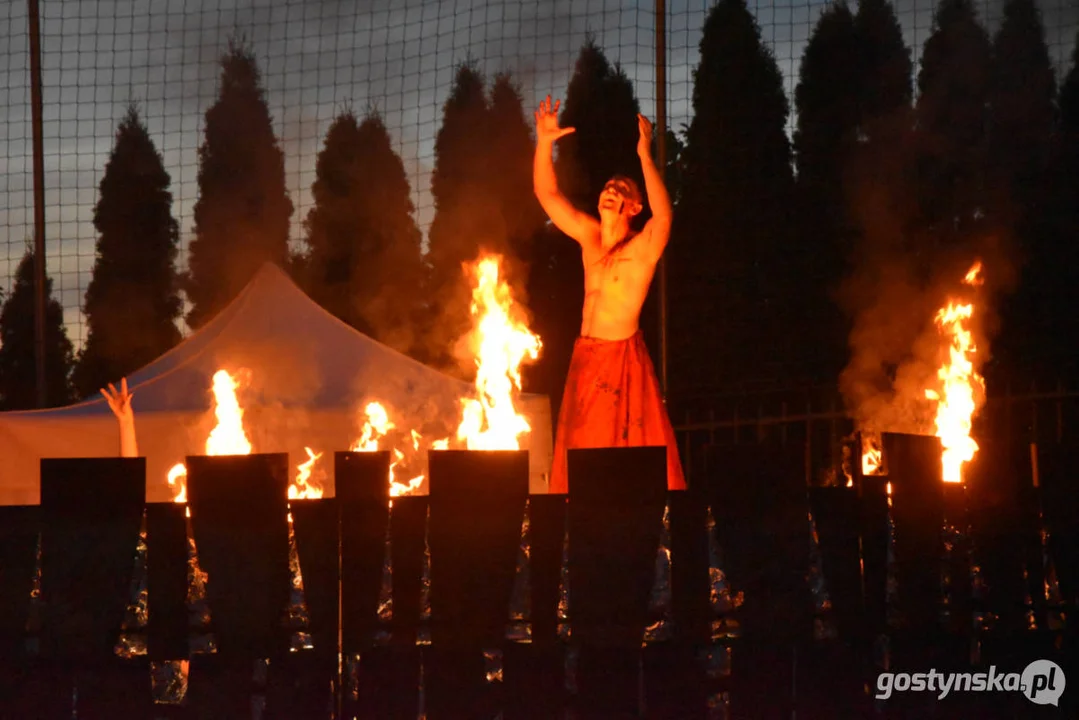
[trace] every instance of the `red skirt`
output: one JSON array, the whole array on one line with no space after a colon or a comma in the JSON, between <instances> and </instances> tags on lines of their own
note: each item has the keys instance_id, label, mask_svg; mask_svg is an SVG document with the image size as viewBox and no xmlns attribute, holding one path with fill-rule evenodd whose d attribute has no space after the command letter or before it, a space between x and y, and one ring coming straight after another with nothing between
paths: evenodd
<instances>
[{"instance_id":1,"label":"red skirt","mask_svg":"<svg viewBox=\"0 0 1079 720\"><path fill-rule=\"evenodd\" d=\"M549 489L553 494L568 492L567 450L581 448L667 446L668 488L673 490L686 488L676 440L662 397L658 381L640 330L639 330L633 337L617 341L580 337L576 340L563 396L556 434L552 471Z\"/></svg>"}]
</instances>

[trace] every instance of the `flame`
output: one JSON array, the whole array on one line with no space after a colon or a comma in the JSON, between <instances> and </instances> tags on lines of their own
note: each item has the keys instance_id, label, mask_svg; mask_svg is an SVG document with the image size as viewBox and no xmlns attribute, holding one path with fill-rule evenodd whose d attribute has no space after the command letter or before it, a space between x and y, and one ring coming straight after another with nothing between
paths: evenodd
<instances>
[{"instance_id":1,"label":"flame","mask_svg":"<svg viewBox=\"0 0 1079 720\"><path fill-rule=\"evenodd\" d=\"M214 374L212 387L215 401L215 413L217 424L206 441L206 454L210 456L233 455L247 455L251 453L252 447L246 436L243 426L243 411L240 406L235 393L238 384L226 370L219 370Z\"/></svg>"},{"instance_id":2,"label":"flame","mask_svg":"<svg viewBox=\"0 0 1079 720\"><path fill-rule=\"evenodd\" d=\"M322 498L324 491L322 487L311 483L310 479L316 462L322 457L323 453L316 453L309 447L304 447L309 459L297 466L297 474L295 479L288 489L288 500Z\"/></svg>"},{"instance_id":3,"label":"flame","mask_svg":"<svg viewBox=\"0 0 1079 720\"><path fill-rule=\"evenodd\" d=\"M883 461L882 438L879 433L869 432L861 432L862 452L862 476L873 476L883 474ZM853 485L849 481L848 486Z\"/></svg>"},{"instance_id":4,"label":"flame","mask_svg":"<svg viewBox=\"0 0 1079 720\"><path fill-rule=\"evenodd\" d=\"M942 445L942 479L946 482L962 482L962 466L973 458L979 446L970 436L973 415L977 408L979 395L984 397L984 380L975 369L974 360L977 353L969 323L974 313L974 304L952 300L937 313L935 320L948 345L947 358L937 372L940 389L926 389L926 398L937 402L935 428ZM981 263L977 261L964 278L965 285L976 286L981 284Z\"/></svg>"},{"instance_id":5,"label":"flame","mask_svg":"<svg viewBox=\"0 0 1079 720\"><path fill-rule=\"evenodd\" d=\"M475 325L467 338L476 363L475 397L461 399L461 416L456 441L473 450L519 449L519 436L530 431L528 423L514 408L514 399L521 389L520 366L526 358L537 359L541 342L523 323L512 319L517 313L509 287L499 276L501 259L496 256L485 256L468 269L475 280L471 310ZM425 474L418 474L406 480L399 480L398 476L406 468L415 469L426 465L422 453L427 450L447 450L450 446L450 437L428 441L415 428L404 432L393 420L385 405L376 400L368 402L363 411L364 421L358 438L351 447L352 452L371 452L386 448L391 454L389 480L391 498L418 492L425 478Z\"/></svg>"},{"instance_id":6,"label":"flame","mask_svg":"<svg viewBox=\"0 0 1079 720\"><path fill-rule=\"evenodd\" d=\"M205 453L209 456L236 455L251 455L252 447L246 436L243 426L243 412L236 397L235 390L239 385L227 371L222 369L217 371L212 378L212 389L214 397L214 412L217 422L207 439L205 445ZM177 463L168 472L168 485L177 489L172 501L186 504L186 466L182 463Z\"/></svg>"},{"instance_id":7,"label":"flame","mask_svg":"<svg viewBox=\"0 0 1079 720\"><path fill-rule=\"evenodd\" d=\"M359 437L352 445L351 452L374 452L379 450L381 445L388 445L391 451L391 461L389 472L390 496L394 497L413 494L419 489L425 477L422 473L404 482L396 480L397 469L406 460L406 454L399 446L395 446L391 439L386 436L397 427L390 419L389 414L384 405L377 401L371 401L365 406L364 413L366 418ZM423 437L418 431L410 430L408 447L411 455L420 452Z\"/></svg>"},{"instance_id":8,"label":"flame","mask_svg":"<svg viewBox=\"0 0 1079 720\"><path fill-rule=\"evenodd\" d=\"M354 442L351 451L356 452L373 452L378 450L379 440L396 426L390 421L385 407L376 400L368 403L365 409L366 420L362 429L360 438Z\"/></svg>"},{"instance_id":9,"label":"flame","mask_svg":"<svg viewBox=\"0 0 1079 720\"><path fill-rule=\"evenodd\" d=\"M186 480L187 470L185 464L181 462L176 464L168 471L167 479L169 487L176 487L176 494L174 495L173 502L182 503L187 503L186 488Z\"/></svg>"},{"instance_id":10,"label":"flame","mask_svg":"<svg viewBox=\"0 0 1079 720\"><path fill-rule=\"evenodd\" d=\"M468 339L476 357L476 397L461 399L462 418L456 436L469 450L519 450L519 437L532 430L525 418L516 411L513 400L521 388L520 366L526 359L537 360L541 346L539 337L532 333L524 323L513 319L516 309L509 286L500 276L500 256L489 255L480 258L471 270L474 280L471 309L475 324Z\"/></svg>"}]
</instances>

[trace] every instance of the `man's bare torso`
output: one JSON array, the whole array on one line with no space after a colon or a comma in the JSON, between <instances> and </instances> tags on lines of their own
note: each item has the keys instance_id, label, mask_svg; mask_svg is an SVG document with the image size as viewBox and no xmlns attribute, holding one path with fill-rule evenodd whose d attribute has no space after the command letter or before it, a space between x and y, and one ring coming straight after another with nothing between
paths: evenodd
<instances>
[{"instance_id":1,"label":"man's bare torso","mask_svg":"<svg viewBox=\"0 0 1079 720\"><path fill-rule=\"evenodd\" d=\"M581 331L582 336L608 340L622 340L635 334L639 327L639 315L655 271L656 261L646 249L643 235L631 233L627 238L606 250L602 247L598 227L595 237L582 244L582 258L584 266L585 290Z\"/></svg>"}]
</instances>

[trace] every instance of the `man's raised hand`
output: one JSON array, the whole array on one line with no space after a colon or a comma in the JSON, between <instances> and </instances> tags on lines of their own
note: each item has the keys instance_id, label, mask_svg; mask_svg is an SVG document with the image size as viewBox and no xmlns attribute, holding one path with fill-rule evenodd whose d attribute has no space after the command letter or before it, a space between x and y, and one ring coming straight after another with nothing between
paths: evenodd
<instances>
[{"instance_id":1,"label":"man's raised hand","mask_svg":"<svg viewBox=\"0 0 1079 720\"><path fill-rule=\"evenodd\" d=\"M557 115L561 101L555 101L553 105L549 95L540 104L535 114L537 138L538 142L552 142L576 130L571 127L563 128L559 127Z\"/></svg>"},{"instance_id":2,"label":"man's raised hand","mask_svg":"<svg viewBox=\"0 0 1079 720\"><path fill-rule=\"evenodd\" d=\"M644 154L650 155L653 136L653 124L642 114L637 114L638 122L639 136L637 150L639 155Z\"/></svg>"},{"instance_id":3,"label":"man's raised hand","mask_svg":"<svg viewBox=\"0 0 1079 720\"><path fill-rule=\"evenodd\" d=\"M114 385L110 383L107 389L101 389L101 393L108 403L111 409L118 419L133 418L133 412L131 404L133 393L129 393L125 376L121 381L121 386L119 392Z\"/></svg>"}]
</instances>

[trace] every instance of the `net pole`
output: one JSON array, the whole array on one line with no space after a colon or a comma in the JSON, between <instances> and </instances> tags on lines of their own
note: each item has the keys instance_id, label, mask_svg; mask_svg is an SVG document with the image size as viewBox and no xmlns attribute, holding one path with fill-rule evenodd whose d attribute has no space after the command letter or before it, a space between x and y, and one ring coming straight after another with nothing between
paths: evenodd
<instances>
[{"instance_id":1,"label":"net pole","mask_svg":"<svg viewBox=\"0 0 1079 720\"><path fill-rule=\"evenodd\" d=\"M42 409L46 405L45 358L45 224L42 101L41 56L39 9L38 0L28 0L28 23L30 54L30 78L32 129L34 220L34 345L37 405Z\"/></svg>"},{"instance_id":2,"label":"net pole","mask_svg":"<svg viewBox=\"0 0 1079 720\"><path fill-rule=\"evenodd\" d=\"M666 0L655 0L655 41L656 57L655 61L657 150L656 155L657 164L662 178L666 179L667 84L666 79ZM660 379L662 395L666 401L668 393L668 334L667 317L668 313L667 294L667 271L666 254L660 258L658 269L659 292L660 356Z\"/></svg>"}]
</instances>

